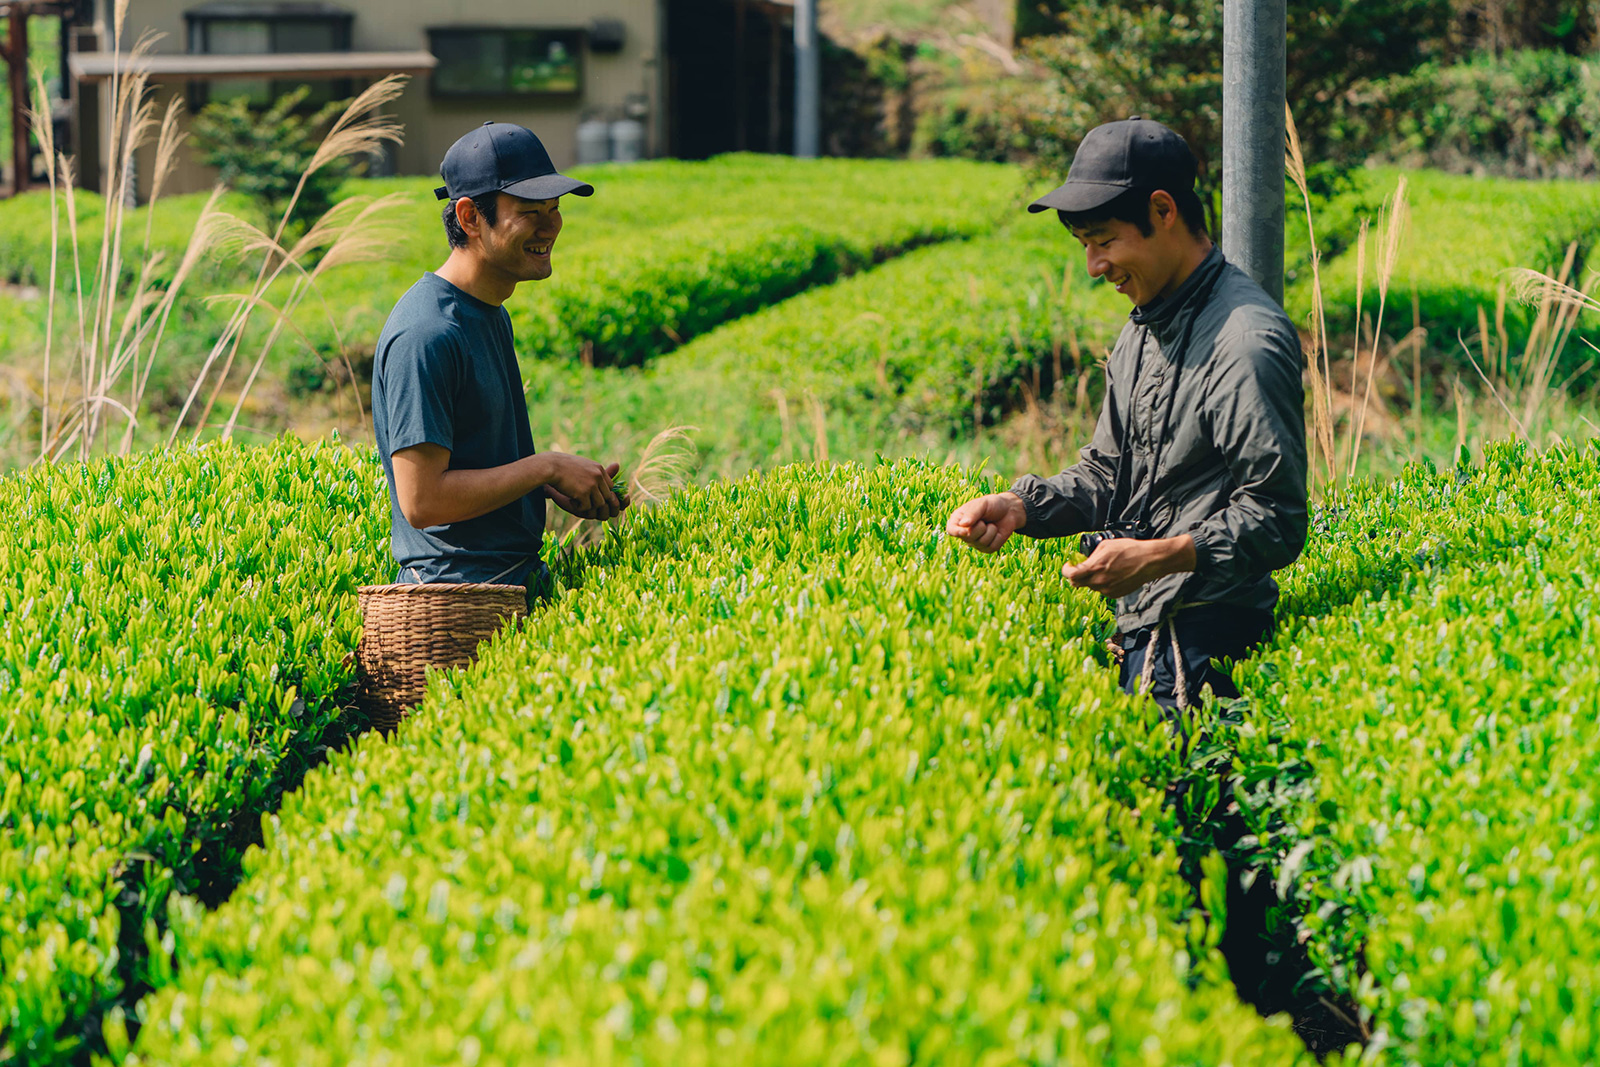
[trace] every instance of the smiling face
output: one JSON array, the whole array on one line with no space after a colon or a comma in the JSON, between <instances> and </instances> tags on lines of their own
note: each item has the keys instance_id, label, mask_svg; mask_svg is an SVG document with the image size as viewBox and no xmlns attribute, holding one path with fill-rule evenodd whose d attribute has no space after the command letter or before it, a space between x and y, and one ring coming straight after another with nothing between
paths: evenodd
<instances>
[{"instance_id":1,"label":"smiling face","mask_svg":"<svg viewBox=\"0 0 1600 1067\"><path fill-rule=\"evenodd\" d=\"M1172 293L1186 275L1185 264L1192 256L1188 247L1195 239L1177 216L1176 208L1167 194L1157 193L1152 198L1150 206L1150 233L1144 234L1134 223L1118 219L1111 219L1073 228L1071 232L1085 250L1088 273L1093 278L1103 277L1136 306L1143 306Z\"/></svg>"},{"instance_id":2,"label":"smiling face","mask_svg":"<svg viewBox=\"0 0 1600 1067\"><path fill-rule=\"evenodd\" d=\"M559 198L546 200L526 200L501 192L498 196L497 216L493 227L480 224L479 231L485 266L515 282L544 280L552 274L552 249L562 227Z\"/></svg>"}]
</instances>

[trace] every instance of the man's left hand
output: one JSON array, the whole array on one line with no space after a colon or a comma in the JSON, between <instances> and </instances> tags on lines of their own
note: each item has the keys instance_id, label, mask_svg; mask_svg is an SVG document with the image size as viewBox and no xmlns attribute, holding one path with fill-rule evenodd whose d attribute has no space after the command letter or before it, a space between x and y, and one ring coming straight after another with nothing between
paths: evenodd
<instances>
[{"instance_id":1,"label":"man's left hand","mask_svg":"<svg viewBox=\"0 0 1600 1067\"><path fill-rule=\"evenodd\" d=\"M1073 586L1090 589L1112 598L1126 596L1150 582L1170 574L1193 571L1197 562L1193 538L1187 534L1174 538L1147 540L1116 538L1101 542L1083 563L1064 565L1062 574Z\"/></svg>"}]
</instances>

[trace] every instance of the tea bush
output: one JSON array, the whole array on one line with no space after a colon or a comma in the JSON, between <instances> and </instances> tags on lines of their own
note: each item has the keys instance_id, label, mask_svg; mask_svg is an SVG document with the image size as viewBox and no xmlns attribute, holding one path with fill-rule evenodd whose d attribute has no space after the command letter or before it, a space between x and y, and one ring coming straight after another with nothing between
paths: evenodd
<instances>
[{"instance_id":1,"label":"tea bush","mask_svg":"<svg viewBox=\"0 0 1600 1067\"><path fill-rule=\"evenodd\" d=\"M722 322L924 243L989 232L1008 210L1020 208L1020 176L1014 168L961 161L805 160L744 155L699 162L658 161L578 173L597 184L593 199L567 197L552 280L523 287L508 304L521 353L533 358L588 356L597 362L638 363ZM406 201L396 214L392 250L379 262L332 269L318 283L322 301L312 301L297 323L312 346L332 350L331 312L346 345L371 348L394 301L423 273L444 263L448 249L433 192L436 177L349 181L342 195L400 193ZM48 195L33 192L0 209L0 277L39 286L48 277L50 218ZM157 202L152 243L168 272L180 261L205 197L192 195ZM227 309L210 309L171 341L191 358L206 350ZM100 249L100 199L80 193L80 252L91 268ZM246 284L238 268L217 267L194 295ZM143 239L146 207L129 214L124 224L129 240ZM236 193L224 206L258 223L259 211ZM70 274L70 248L63 235L62 286Z\"/></svg>"},{"instance_id":2,"label":"tea bush","mask_svg":"<svg viewBox=\"0 0 1600 1067\"><path fill-rule=\"evenodd\" d=\"M234 824L275 804L283 775L306 765L329 735L349 728L338 702L354 671L346 660L359 634L353 591L386 569L387 523L371 460L334 445L308 446L286 440L263 450L217 447L26 471L0 483L0 887L0 1061L45 1065L81 1054L82 1022L145 976L132 969L141 942L163 959L160 934L168 891L197 891L231 847Z\"/></svg>"},{"instance_id":3,"label":"tea bush","mask_svg":"<svg viewBox=\"0 0 1600 1067\"><path fill-rule=\"evenodd\" d=\"M1035 219L1036 225L963 242L942 243L718 328L642 369L595 369L551 362L523 361L534 424L551 427L562 447L585 454L636 455L655 432L668 425L693 425L703 475L737 476L753 469L823 454L835 459L870 460L875 455L938 453L954 440L1023 406L1023 388L1048 393L1059 368L1070 396L1080 374L1090 374L1099 390L1098 358L1127 315L1128 302L1107 286L1087 282L1079 249L1057 224Z\"/></svg>"},{"instance_id":4,"label":"tea bush","mask_svg":"<svg viewBox=\"0 0 1600 1067\"><path fill-rule=\"evenodd\" d=\"M1398 338L1411 329L1414 295L1432 345L1460 368L1470 382L1477 379L1456 338L1459 333L1481 363L1482 356L1473 339L1478 332L1478 309L1483 307L1494 329L1498 291L1511 268L1528 267L1556 275L1570 241L1580 242L1578 269L1570 281L1580 285L1600 238L1600 194L1593 182L1492 180L1432 171L1403 172L1385 167L1363 175L1356 187L1335 198L1330 209L1331 229L1343 251L1322 265L1323 292L1329 329L1337 333L1354 334L1358 267L1355 239L1361 214L1372 218L1362 297L1362 316L1376 316L1378 300L1377 210L1405 173L1411 214L1389 290L1384 322L1384 332ZM1600 325L1591 314L1582 316L1563 356L1559 381L1580 368L1593 353L1578 338L1600 339ZM1304 327L1310 321L1312 284L1309 268L1302 266L1285 292L1285 305L1295 322ZM1526 340L1535 312L1508 295L1504 326L1514 346ZM1287 218L1290 231L1304 231L1303 208L1296 205ZM1319 225L1319 245L1327 246Z\"/></svg>"},{"instance_id":5,"label":"tea bush","mask_svg":"<svg viewBox=\"0 0 1600 1067\"><path fill-rule=\"evenodd\" d=\"M1428 1064L1576 1059L1596 1043L1591 778L1595 771L1594 575L1586 541L1600 484L1600 454L1493 450L1486 465L1353 486L1318 509L1307 555L1285 575L1278 637L1237 671L1251 714L1213 708L1197 750L1177 746L1152 710L1117 693L1099 645L1110 624L1101 602L1052 578L1069 545L1027 542L988 557L946 543L937 529L952 505L996 484L972 472L908 461L866 468L797 466L685 493L559 565L564 591L465 672L436 675L426 703L392 741L364 738L282 797L283 784L355 724L340 710L356 628L352 589L388 571L380 474L370 455L285 441L260 451L218 447L29 472L0 483L0 767L0 1058L29 1064L79 1060L97 1037L117 1062L128 1050L119 1010L147 984L134 1062L510 1061L533 1052L558 1062L896 1062L997 1057L1045 1062L1292 1062L1305 1053L1288 1029L1239 1005L1216 949L1224 914L1220 858L1189 853L1196 827L1171 797L1215 797L1218 751L1249 832L1234 857L1275 887L1290 938L1311 949L1310 991L1354 997L1375 1036L1367 1057ZM190 898L250 822L279 805L232 901L209 914ZM1197 904L1184 861L1203 871Z\"/></svg>"},{"instance_id":6,"label":"tea bush","mask_svg":"<svg viewBox=\"0 0 1600 1067\"><path fill-rule=\"evenodd\" d=\"M1299 1062L1306 1053L1284 1024L1266 1024L1234 999L1178 867L1160 787L1177 761L1158 718L1121 697L1094 655L1104 611L1093 598L1038 579L1066 557L1060 542L987 557L948 544L935 528L953 504L986 486L970 474L908 462L870 469L793 467L691 493L646 514L592 552L569 592L492 646L469 673L437 676L425 705L390 744L365 743L334 760L285 801L237 896L215 914L175 907L176 977L146 1006L134 1060L149 1063L513 1062L533 1056L558 1063Z\"/></svg>"},{"instance_id":7,"label":"tea bush","mask_svg":"<svg viewBox=\"0 0 1600 1067\"><path fill-rule=\"evenodd\" d=\"M1581 532L1592 529L1600 493L1600 452L1536 456L1508 446L1491 454L1483 470L1431 477L1415 471L1390 487L1368 487L1347 503L1365 519L1347 526L1339 556L1391 556L1398 579L1321 618L1288 616L1274 646L1241 669L1241 686L1255 715L1227 732L1239 765L1235 796L1252 831L1241 845L1247 862L1272 882L1317 968L1309 980L1355 999L1374 1034L1373 1048L1407 1064L1584 1062L1600 1043L1600 973L1595 964L1597 839L1589 786L1600 763L1594 728L1600 681L1592 654L1598 610L1592 549Z\"/></svg>"}]
</instances>

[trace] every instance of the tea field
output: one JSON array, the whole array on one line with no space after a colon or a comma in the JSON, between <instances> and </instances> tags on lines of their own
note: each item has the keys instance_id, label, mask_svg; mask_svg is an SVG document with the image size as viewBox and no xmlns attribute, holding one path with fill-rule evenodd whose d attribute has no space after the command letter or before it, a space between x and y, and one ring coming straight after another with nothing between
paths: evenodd
<instances>
[{"instance_id":1,"label":"tea field","mask_svg":"<svg viewBox=\"0 0 1600 1067\"><path fill-rule=\"evenodd\" d=\"M678 494L562 564L559 597L465 672L437 676L425 706L392 738L348 735L355 585L387 577L379 468L370 453L285 440L261 449L216 446L29 473L0 483L7 506L3 700L4 1058L11 1062L217 1063L605 1062L993 1062L1286 1063L1308 1055L1283 1016L1264 1020L1240 1001L1219 951L1228 878L1270 879L1284 925L1311 950L1310 987L1358 1006L1374 1063L1581 1063L1593 1058L1592 766L1594 573L1577 531L1592 526L1600 456L1500 449L1483 465L1358 486L1321 507L1308 555L1285 575L1280 637L1241 671L1250 711L1213 709L1189 745L1115 688L1100 645L1110 623L1101 603L1055 578L1067 546L1034 542L982 557L938 533L951 506L995 480L922 462L789 466ZM1225 780L1253 831L1229 855L1197 846ZM239 858L247 822L264 817L264 845Z\"/></svg>"},{"instance_id":2,"label":"tea field","mask_svg":"<svg viewBox=\"0 0 1600 1067\"><path fill-rule=\"evenodd\" d=\"M548 545L558 593L467 670L434 675L426 701L392 737L372 733L352 705L358 586L390 579L386 489L371 448L331 438L195 445L0 476L0 1065L693 1063L857 1064L1289 1064L1332 1056L1385 1065L1600 1063L1595 773L1600 767L1594 552L1600 449L1511 446L1326 492L1305 555L1284 573L1277 635L1235 670L1244 697L1174 726L1114 685L1106 604L1060 579L1071 545L1017 540L993 556L950 544L940 532L954 505L1007 482L982 463L1024 417L1062 453L1098 394L1100 353L1127 313L1122 297L1085 281L1075 246L1052 220L1020 215L1021 174L992 164L726 158L699 164L660 162L593 175L601 194L570 206L555 278L512 303L536 442L632 463L665 426L692 425L692 483L571 554ZM1543 266L1600 225L1586 189L1481 183L1483 211L1460 210L1472 180L1418 176L1412 209L1434 252L1389 298L1437 327L1471 315L1501 266ZM340 328L304 326L318 362L373 334L394 297L442 254L436 206L416 179L353 183L350 193L399 193L391 255L328 273L323 298ZM1363 205L1395 175L1379 170L1326 204L1330 316L1356 301L1350 246ZM0 274L37 281L39 199L0 210ZM175 262L201 201L178 198L148 231ZM215 313L197 304L174 317L179 352L204 350ZM7 295L0 316L14 346L38 318ZM1486 218L1518 220L1493 262L1479 248ZM225 292L239 268L211 261L197 288Z\"/></svg>"},{"instance_id":3,"label":"tea field","mask_svg":"<svg viewBox=\"0 0 1600 1067\"><path fill-rule=\"evenodd\" d=\"M521 289L509 302L531 395L554 426L587 396L617 397L618 411L575 422L560 438L576 447L604 446L627 458L633 441L672 423L692 425L707 457L703 476L732 475L800 455L796 435L766 439L783 421L775 390L803 430L813 402L834 417L830 458L954 453L976 459L992 442L962 448L1016 411L1035 370L1048 388L1060 349L1070 387L1075 365L1093 366L1126 317L1120 297L1086 278L1075 243L1047 216L1029 216L1020 208L1037 191L1017 168L964 161L814 160L735 155L702 162L662 160L586 173L599 192L569 202L552 280ZM1456 338L1474 347L1480 307L1515 354L1534 315L1513 299L1499 310L1499 290L1510 267L1557 271L1569 242L1580 243L1579 271L1600 230L1600 200L1590 183L1478 179L1407 171L1409 218L1387 300L1384 333L1399 339L1416 320L1427 332L1428 402L1448 406L1452 373L1474 389L1478 380ZM438 265L446 249L429 178L352 179L344 198L391 198L364 240L381 250L374 260L327 269L269 356L240 430L258 441L290 426L362 439L369 428L347 396L330 415L346 359L361 372L387 311L419 274ZM146 368L150 382L139 440L163 440L232 306L205 300L249 288L257 262L206 255ZM24 297L48 277L50 212L46 193L29 193L0 209L0 284L0 344L21 382L39 390L43 297ZM1361 218L1376 219L1403 172L1381 168L1354 174L1349 186L1315 205L1328 322L1337 335L1353 333L1357 301L1369 317L1378 303L1375 245L1362 271L1356 249ZM180 264L205 198L188 194L132 211L122 224L131 246L122 269L130 286L144 269L160 280ZM1309 322L1312 282L1301 208L1290 212L1288 308L1298 322ZM1593 387L1595 331L1585 316L1557 362L1556 384ZM104 206L86 191L78 196L80 255L92 277ZM249 201L229 193L220 206L250 223L263 224ZM64 288L56 336L75 320ZM247 365L221 390L225 398L241 387ZM268 303L283 302L287 280L267 292ZM263 311L250 339L262 340L268 317ZM736 346L751 346L752 359L729 358ZM843 342L819 323L849 331ZM818 358L788 359L803 346ZM920 268L891 262L909 254Z\"/></svg>"},{"instance_id":4,"label":"tea field","mask_svg":"<svg viewBox=\"0 0 1600 1067\"><path fill-rule=\"evenodd\" d=\"M595 197L566 199L556 275L539 287L525 286L507 304L524 358L636 365L724 322L919 246L987 234L1016 209L1024 190L1016 168L963 161L818 160L800 164L783 157L731 155L704 162L652 161L590 175L598 185ZM343 198L388 201L363 227L381 254L322 274L314 298L293 319L298 344L278 345L269 367L277 379L312 374L346 347L370 352L391 306L423 272L438 267L448 251L431 178L352 180ZM121 223L130 243L140 242L123 267L130 284L147 267L155 279L169 278L183 258L207 198L189 193L131 211ZM48 277L51 226L48 193L29 193L0 209L0 281L42 288ZM153 372L158 383L186 386L232 309L193 300L181 307ZM189 288L198 298L248 289L260 259L227 254L234 243L221 242L203 259ZM91 274L101 237L105 209L97 196L81 192L78 201L80 257ZM0 332L38 344L37 312L0 299ZM250 202L231 193L219 207L253 225L266 225ZM291 283L287 279L267 292L269 302L280 305ZM70 240L62 238L62 277L70 278Z\"/></svg>"}]
</instances>

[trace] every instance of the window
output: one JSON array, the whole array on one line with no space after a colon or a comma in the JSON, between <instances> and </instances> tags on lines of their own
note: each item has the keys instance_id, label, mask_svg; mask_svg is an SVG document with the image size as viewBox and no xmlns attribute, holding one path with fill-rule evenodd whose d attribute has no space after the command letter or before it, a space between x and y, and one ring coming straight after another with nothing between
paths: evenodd
<instances>
[{"instance_id":1,"label":"window","mask_svg":"<svg viewBox=\"0 0 1600 1067\"><path fill-rule=\"evenodd\" d=\"M350 51L352 14L327 3L243 3L221 0L187 11L189 52L199 54L248 55ZM263 107L302 84L310 84L311 91L301 105L301 110L314 110L327 102L351 96L354 91L350 79L290 80L264 79L223 79L193 87L190 104L196 109L213 100L245 99L254 107Z\"/></svg>"},{"instance_id":2,"label":"window","mask_svg":"<svg viewBox=\"0 0 1600 1067\"><path fill-rule=\"evenodd\" d=\"M581 51L584 37L581 30L557 30L474 28L430 29L429 34L431 51L438 60L430 85L435 97L490 97L577 96L582 90Z\"/></svg>"}]
</instances>

